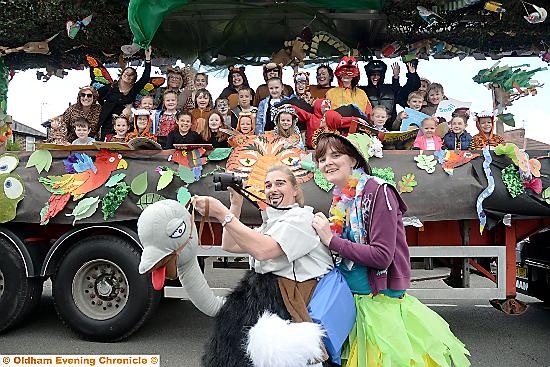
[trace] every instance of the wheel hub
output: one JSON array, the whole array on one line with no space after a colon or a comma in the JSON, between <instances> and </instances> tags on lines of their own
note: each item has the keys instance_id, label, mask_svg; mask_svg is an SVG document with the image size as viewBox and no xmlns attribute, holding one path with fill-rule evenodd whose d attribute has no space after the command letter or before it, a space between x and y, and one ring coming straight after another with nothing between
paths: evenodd
<instances>
[{"instance_id":1,"label":"wheel hub","mask_svg":"<svg viewBox=\"0 0 550 367\"><path fill-rule=\"evenodd\" d=\"M128 281L125 274L118 265L108 260L102 259L96 259L83 264L78 270L73 278L72 289L72 294L75 304L80 311L88 317L97 320L105 320L114 317L123 309L127 302L128 292Z\"/></svg>"}]
</instances>

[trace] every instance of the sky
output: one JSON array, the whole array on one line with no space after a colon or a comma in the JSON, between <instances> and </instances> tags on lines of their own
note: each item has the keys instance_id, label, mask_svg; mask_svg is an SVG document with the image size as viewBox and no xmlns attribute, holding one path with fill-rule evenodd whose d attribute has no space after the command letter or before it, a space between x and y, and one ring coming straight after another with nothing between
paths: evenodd
<instances>
[{"instance_id":1,"label":"sky","mask_svg":"<svg viewBox=\"0 0 550 367\"><path fill-rule=\"evenodd\" d=\"M88 71L68 70L68 75L62 79L54 76L46 83L36 79L36 69L17 72L9 84L8 97L8 113L17 121L42 131L46 131L40 124L48 119L63 113L70 103L76 103L78 88L90 84ZM488 68L495 64L494 60L481 61L468 57L461 60L457 58L440 60L420 60L418 72L421 77L426 77L432 82L438 82L443 85L447 97L466 102L472 102L471 111L492 110L491 91L484 86L473 82L472 78L481 69ZM548 115L550 111L550 69L535 74L534 79L546 85L538 89L538 95L524 97L514 102L506 111L515 115L516 128L525 127L527 137L550 144L550 129L546 125L549 121ZM502 58L499 65L517 66L523 64L529 64L529 70L539 67L549 66L538 57L523 57L519 58ZM209 73L209 89L215 99L227 84L227 72ZM247 66L246 72L250 85L254 88L263 83L262 68ZM291 67L286 67L283 73L283 82L293 86ZM388 66L385 82L391 82L392 71L390 65L399 59L383 59ZM315 84L315 76L316 64L305 68L310 74L310 84ZM401 68L401 85L405 83L406 66L399 61ZM360 65L361 75L360 85L367 84L362 61ZM469 121L468 131L473 134L477 133L474 121ZM115 80L118 74L118 69L109 69ZM205 71L197 63L195 69ZM138 73L141 74L142 69L138 67Z\"/></svg>"}]
</instances>

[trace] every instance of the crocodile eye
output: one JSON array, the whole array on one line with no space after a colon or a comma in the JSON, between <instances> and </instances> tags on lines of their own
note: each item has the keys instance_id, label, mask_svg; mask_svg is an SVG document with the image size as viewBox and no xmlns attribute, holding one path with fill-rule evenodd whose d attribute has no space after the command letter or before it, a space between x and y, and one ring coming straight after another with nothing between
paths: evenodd
<instances>
[{"instance_id":1,"label":"crocodile eye","mask_svg":"<svg viewBox=\"0 0 550 367\"><path fill-rule=\"evenodd\" d=\"M13 200L18 198L22 195L23 191L23 184L17 178L13 177L8 177L4 182L3 186L6 197Z\"/></svg>"},{"instance_id":2,"label":"crocodile eye","mask_svg":"<svg viewBox=\"0 0 550 367\"><path fill-rule=\"evenodd\" d=\"M3 173L7 173L12 171L17 167L18 163L18 159L14 156L9 155L5 155L5 156L0 157L0 174Z\"/></svg>"}]
</instances>

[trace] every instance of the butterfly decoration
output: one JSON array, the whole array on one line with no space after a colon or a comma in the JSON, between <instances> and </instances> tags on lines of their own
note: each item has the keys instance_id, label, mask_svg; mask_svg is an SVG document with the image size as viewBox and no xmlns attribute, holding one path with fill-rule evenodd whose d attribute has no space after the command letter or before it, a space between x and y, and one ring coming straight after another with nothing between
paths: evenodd
<instances>
[{"instance_id":1,"label":"butterfly decoration","mask_svg":"<svg viewBox=\"0 0 550 367\"><path fill-rule=\"evenodd\" d=\"M113 83L113 79L107 69L96 59L90 55L86 55L86 61L91 71L92 82L92 86L97 89L102 87ZM162 86L165 82L165 78L163 77L156 76L150 78L149 82L139 91L134 102L134 107L139 107L139 102L144 96L148 95L152 95L158 87Z\"/></svg>"},{"instance_id":2,"label":"butterfly decoration","mask_svg":"<svg viewBox=\"0 0 550 367\"><path fill-rule=\"evenodd\" d=\"M93 15L90 15L81 20L77 20L76 22L71 21L67 21L66 24L66 29L67 35L70 39L74 39L80 30L87 26L91 23Z\"/></svg>"}]
</instances>

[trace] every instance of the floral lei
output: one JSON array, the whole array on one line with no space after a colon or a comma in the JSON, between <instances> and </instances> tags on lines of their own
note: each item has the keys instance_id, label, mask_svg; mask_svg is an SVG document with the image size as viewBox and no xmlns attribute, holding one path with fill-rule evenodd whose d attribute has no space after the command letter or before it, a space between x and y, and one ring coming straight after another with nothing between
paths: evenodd
<instances>
[{"instance_id":1,"label":"floral lei","mask_svg":"<svg viewBox=\"0 0 550 367\"><path fill-rule=\"evenodd\" d=\"M329 211L330 216L329 220L331 223L330 227L333 234L341 236L346 223L346 217L350 210L350 202L356 199L357 195L357 187L361 180L360 190L361 192L368 176L365 173L363 169L359 168L360 169L354 169L348 180L347 185L341 190L335 187L333 191L333 198L330 210ZM350 218L351 220L355 218Z\"/></svg>"}]
</instances>

